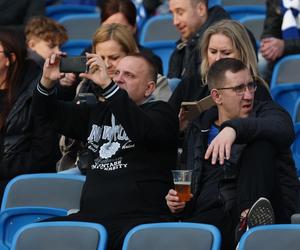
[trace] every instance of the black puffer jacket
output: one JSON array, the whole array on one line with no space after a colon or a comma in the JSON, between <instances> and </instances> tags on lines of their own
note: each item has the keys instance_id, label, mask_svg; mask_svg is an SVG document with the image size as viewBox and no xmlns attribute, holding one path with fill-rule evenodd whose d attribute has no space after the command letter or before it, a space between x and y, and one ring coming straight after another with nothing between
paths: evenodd
<instances>
[{"instance_id":1,"label":"black puffer jacket","mask_svg":"<svg viewBox=\"0 0 300 250\"><path fill-rule=\"evenodd\" d=\"M0 160L0 180L8 180L18 175L27 173L42 172L55 172L55 163L57 159L56 144L57 140L53 131L44 121L33 116L31 106L33 90L34 90L39 80L40 74L39 68L32 60L27 60L23 75L23 80L12 108L7 118L4 129L1 131Z\"/></svg>"},{"instance_id":2,"label":"black puffer jacket","mask_svg":"<svg viewBox=\"0 0 300 250\"><path fill-rule=\"evenodd\" d=\"M282 33L281 28L283 17L281 13L280 6L280 0L267 0L266 3L267 7L267 11L266 18L264 24L264 29L261 38L273 37L277 38L282 39ZM284 41L284 55L292 54L296 54L300 53L300 39L290 39Z\"/></svg>"}]
</instances>

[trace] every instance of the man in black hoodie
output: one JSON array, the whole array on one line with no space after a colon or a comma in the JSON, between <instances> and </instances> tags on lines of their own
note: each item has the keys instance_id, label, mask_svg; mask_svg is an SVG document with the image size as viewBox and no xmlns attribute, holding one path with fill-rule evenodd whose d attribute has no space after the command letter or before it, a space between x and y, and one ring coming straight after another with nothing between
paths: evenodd
<instances>
[{"instance_id":1,"label":"man in black hoodie","mask_svg":"<svg viewBox=\"0 0 300 250\"><path fill-rule=\"evenodd\" d=\"M153 101L151 97L154 90L157 74L156 68L150 57L137 54L124 57L119 61L113 82L108 75L104 62L98 55L86 53L90 71L79 75L94 82L95 92L100 101L95 104L76 104L57 101L55 90L55 81L63 75L59 70L60 55L53 55L46 60L42 78L34 94L33 108L36 116L46 119L56 127L60 133L70 137L87 143L87 160L86 181L82 192L80 211L67 217L57 218L55 220L91 221L103 224L106 228L109 236L108 249L121 249L123 240L127 232L136 225L144 223L156 222L168 220L170 216L168 209L164 201L164 195L173 184L171 170L176 165L178 121L176 115L166 102L158 101Z\"/></svg>"},{"instance_id":2,"label":"man in black hoodie","mask_svg":"<svg viewBox=\"0 0 300 250\"><path fill-rule=\"evenodd\" d=\"M181 39L177 42L177 46L170 57L169 66L168 78L177 78L182 79L188 70L189 74L198 72L197 64L199 66L199 56L200 52L197 45L206 29L212 24L220 20L230 18L229 14L220 6L215 6L208 9L208 0L169 0L169 8L173 15L173 23L181 34Z\"/></svg>"}]
</instances>

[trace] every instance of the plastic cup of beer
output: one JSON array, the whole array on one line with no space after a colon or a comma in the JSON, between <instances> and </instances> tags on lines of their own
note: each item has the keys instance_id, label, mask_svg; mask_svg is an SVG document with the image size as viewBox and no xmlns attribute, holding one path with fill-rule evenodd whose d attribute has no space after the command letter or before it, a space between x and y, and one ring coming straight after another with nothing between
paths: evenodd
<instances>
[{"instance_id":1,"label":"plastic cup of beer","mask_svg":"<svg viewBox=\"0 0 300 250\"><path fill-rule=\"evenodd\" d=\"M176 190L179 197L179 201L184 202L186 202L190 200L191 196L191 187L192 171L190 170L172 170L174 184L175 186L175 190Z\"/></svg>"}]
</instances>

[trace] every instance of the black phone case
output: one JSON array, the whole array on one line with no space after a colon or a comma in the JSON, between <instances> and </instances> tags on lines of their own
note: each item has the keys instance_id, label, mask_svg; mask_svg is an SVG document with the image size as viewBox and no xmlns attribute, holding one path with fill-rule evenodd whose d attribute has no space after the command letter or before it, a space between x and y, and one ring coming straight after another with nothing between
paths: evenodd
<instances>
[{"instance_id":1,"label":"black phone case","mask_svg":"<svg viewBox=\"0 0 300 250\"><path fill-rule=\"evenodd\" d=\"M69 73L80 73L85 72L87 71L87 67L86 62L87 60L85 56L73 56L71 57L65 57L61 58L60 65L60 72Z\"/></svg>"}]
</instances>

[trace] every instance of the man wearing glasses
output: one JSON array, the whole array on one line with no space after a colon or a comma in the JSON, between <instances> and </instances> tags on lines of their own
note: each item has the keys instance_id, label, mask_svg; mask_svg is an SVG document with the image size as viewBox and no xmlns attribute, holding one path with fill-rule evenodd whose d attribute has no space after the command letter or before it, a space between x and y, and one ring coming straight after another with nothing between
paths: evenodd
<instances>
[{"instance_id":1,"label":"man wearing glasses","mask_svg":"<svg viewBox=\"0 0 300 250\"><path fill-rule=\"evenodd\" d=\"M217 105L203 113L193 121L187 132L185 152L187 169L193 169L192 192L194 197L188 202L179 202L176 191L171 189L166 197L167 203L172 212L182 216L181 219L185 221L213 224L219 228L222 234L223 249L234 249L236 243L244 232L252 226L276 223L290 223L290 217L296 210L297 193L299 189L295 168L289 149L294 139L293 124L287 112L272 102L254 102L254 97L257 86L248 69L242 62L236 59L226 58L218 61L212 65L209 71L207 80L211 96Z\"/></svg>"}]
</instances>

